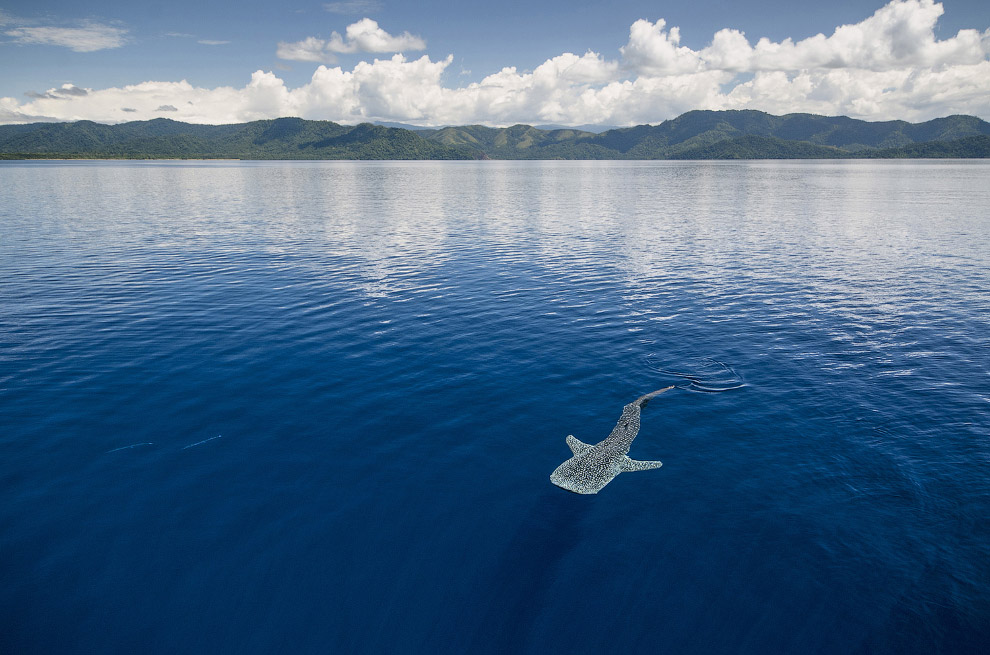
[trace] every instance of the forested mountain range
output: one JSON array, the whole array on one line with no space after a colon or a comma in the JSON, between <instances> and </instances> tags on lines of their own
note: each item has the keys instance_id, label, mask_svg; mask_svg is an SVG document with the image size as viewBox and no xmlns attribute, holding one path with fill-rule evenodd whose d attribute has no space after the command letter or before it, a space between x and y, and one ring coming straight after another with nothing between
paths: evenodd
<instances>
[{"instance_id":1,"label":"forested mountain range","mask_svg":"<svg viewBox=\"0 0 990 655\"><path fill-rule=\"evenodd\" d=\"M660 124L613 129L598 134L574 129L541 129L523 124L500 129L476 125L412 130L365 123L352 127L331 122L286 118L217 126L188 124L166 119L108 125L87 121L0 126L0 158L182 158L289 159L752 159L809 158L990 157L990 124L976 117L956 115L915 124L902 121L869 122L845 117L829 117L807 114L777 116L754 110L692 111Z\"/></svg>"}]
</instances>

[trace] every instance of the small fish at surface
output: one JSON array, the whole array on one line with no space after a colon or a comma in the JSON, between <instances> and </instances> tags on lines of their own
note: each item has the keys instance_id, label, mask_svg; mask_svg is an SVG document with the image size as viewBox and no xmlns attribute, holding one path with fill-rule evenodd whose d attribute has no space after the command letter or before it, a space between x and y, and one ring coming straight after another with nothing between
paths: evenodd
<instances>
[{"instance_id":1,"label":"small fish at surface","mask_svg":"<svg viewBox=\"0 0 990 655\"><path fill-rule=\"evenodd\" d=\"M207 443L214 440L222 437L222 435L217 435L217 436L206 439L186 446L182 448L183 450L187 449Z\"/></svg>"},{"instance_id":2,"label":"small fish at surface","mask_svg":"<svg viewBox=\"0 0 990 655\"><path fill-rule=\"evenodd\" d=\"M127 449L131 449L142 446L149 445L154 445L153 442L142 442L133 444L116 448L106 451L107 454Z\"/></svg>"},{"instance_id":3,"label":"small fish at surface","mask_svg":"<svg viewBox=\"0 0 990 655\"><path fill-rule=\"evenodd\" d=\"M574 455L564 462L551 474L550 479L553 484L566 490L581 494L596 494L618 475L623 472L651 470L663 466L660 461L638 461L627 457L631 444L639 432L641 410L650 399L675 387L670 386L642 396L624 407L618 422L608 437L594 445L583 443L572 435L567 435L566 442Z\"/></svg>"}]
</instances>

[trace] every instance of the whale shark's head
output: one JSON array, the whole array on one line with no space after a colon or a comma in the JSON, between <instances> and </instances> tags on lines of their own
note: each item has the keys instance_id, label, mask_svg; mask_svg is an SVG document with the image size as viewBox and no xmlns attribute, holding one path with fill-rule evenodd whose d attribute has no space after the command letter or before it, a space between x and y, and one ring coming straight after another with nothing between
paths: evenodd
<instances>
[{"instance_id":1,"label":"whale shark's head","mask_svg":"<svg viewBox=\"0 0 990 655\"><path fill-rule=\"evenodd\" d=\"M565 490L580 494L596 494L619 472L611 470L613 468L608 461L604 461L590 453L583 453L572 457L565 461L551 474L550 479L553 484Z\"/></svg>"}]
</instances>

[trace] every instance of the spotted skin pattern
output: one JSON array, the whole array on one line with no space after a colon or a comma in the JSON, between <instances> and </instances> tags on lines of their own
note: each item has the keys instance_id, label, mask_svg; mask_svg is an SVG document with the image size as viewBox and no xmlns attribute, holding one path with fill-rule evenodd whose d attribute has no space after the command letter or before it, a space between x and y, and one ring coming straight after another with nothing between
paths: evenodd
<instances>
[{"instance_id":1,"label":"spotted skin pattern","mask_svg":"<svg viewBox=\"0 0 990 655\"><path fill-rule=\"evenodd\" d=\"M632 442L639 432L641 410L650 399L674 387L670 386L647 394L624 406L621 416L609 436L595 445L583 443L572 435L567 435L566 442L574 455L564 462L551 474L550 479L554 485L579 494L596 494L618 475L623 472L648 470L661 467L662 463L658 461L639 461L630 459L627 455Z\"/></svg>"}]
</instances>

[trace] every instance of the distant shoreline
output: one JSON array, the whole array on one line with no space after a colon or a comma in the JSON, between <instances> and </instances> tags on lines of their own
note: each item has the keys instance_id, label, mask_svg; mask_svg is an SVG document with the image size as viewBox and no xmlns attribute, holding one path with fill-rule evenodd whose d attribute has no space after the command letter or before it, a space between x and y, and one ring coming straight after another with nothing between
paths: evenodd
<instances>
[{"instance_id":1,"label":"distant shoreline","mask_svg":"<svg viewBox=\"0 0 990 655\"><path fill-rule=\"evenodd\" d=\"M201 157L198 158L194 157L187 158L177 157L70 157L66 156L52 157L37 156L27 157L6 157L0 154L0 161L253 161L244 159L228 157L207 158ZM283 161L293 161L291 160L280 160Z\"/></svg>"},{"instance_id":2,"label":"distant shoreline","mask_svg":"<svg viewBox=\"0 0 990 655\"><path fill-rule=\"evenodd\" d=\"M563 159L559 158L549 159L449 159L270 159L244 158L195 158L111 157L39 157L9 158L0 156L0 162L142 162L338 162L342 163L353 162L432 162L439 161L486 162L527 161L531 162L596 161L637 162L711 162L802 161L961 161L981 159L990 159L990 155L977 156L877 157L834 157L830 158L798 157L706 158L688 159L684 158L672 159Z\"/></svg>"},{"instance_id":3,"label":"distant shoreline","mask_svg":"<svg viewBox=\"0 0 990 655\"><path fill-rule=\"evenodd\" d=\"M0 126L0 160L170 160L193 161L232 160L559 160L721 160L990 158L990 123L973 116L950 116L915 124L902 121L869 122L850 118L799 114L777 116L754 110L692 111L657 125L642 125L594 133L571 128L542 129L523 124L500 128L472 125L416 130L365 123L355 126L292 117L224 125L197 125L162 119L107 125L87 121Z\"/></svg>"}]
</instances>

